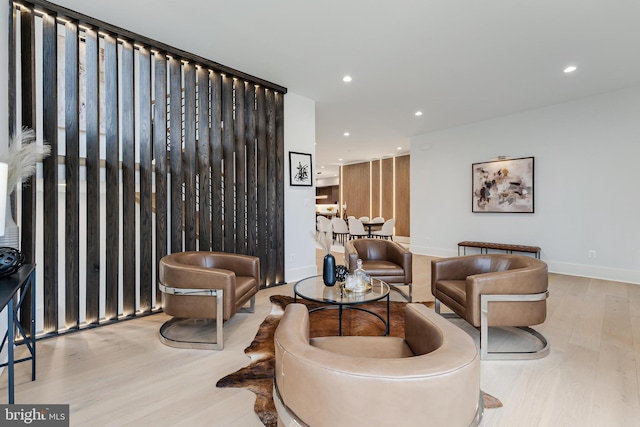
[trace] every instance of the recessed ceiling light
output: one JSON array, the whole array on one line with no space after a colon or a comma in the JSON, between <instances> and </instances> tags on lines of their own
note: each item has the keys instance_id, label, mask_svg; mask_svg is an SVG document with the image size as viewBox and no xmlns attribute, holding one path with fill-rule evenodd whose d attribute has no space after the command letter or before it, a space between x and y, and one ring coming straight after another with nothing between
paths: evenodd
<instances>
[{"instance_id":1,"label":"recessed ceiling light","mask_svg":"<svg viewBox=\"0 0 640 427\"><path fill-rule=\"evenodd\" d=\"M344 134L344 136L348 136L351 134L348 132L344 132L343 136Z\"/></svg>"},{"instance_id":2,"label":"recessed ceiling light","mask_svg":"<svg viewBox=\"0 0 640 427\"><path fill-rule=\"evenodd\" d=\"M344 160L341 158L340 158L337 160L341 162Z\"/></svg>"},{"instance_id":3,"label":"recessed ceiling light","mask_svg":"<svg viewBox=\"0 0 640 427\"><path fill-rule=\"evenodd\" d=\"M348 75L345 75L342 80L344 80L342 81L348 83L352 81L352 77Z\"/></svg>"},{"instance_id":4,"label":"recessed ceiling light","mask_svg":"<svg viewBox=\"0 0 640 427\"><path fill-rule=\"evenodd\" d=\"M571 73L577 70L577 67L575 66L568 66L563 70L565 74L566 73Z\"/></svg>"},{"instance_id":5,"label":"recessed ceiling light","mask_svg":"<svg viewBox=\"0 0 640 427\"><path fill-rule=\"evenodd\" d=\"M416 111L415 114L415 116L421 116L423 114L422 111Z\"/></svg>"},{"instance_id":6,"label":"recessed ceiling light","mask_svg":"<svg viewBox=\"0 0 640 427\"><path fill-rule=\"evenodd\" d=\"M326 167L323 165L322 164L321 169L324 169Z\"/></svg>"},{"instance_id":7,"label":"recessed ceiling light","mask_svg":"<svg viewBox=\"0 0 640 427\"><path fill-rule=\"evenodd\" d=\"M397 149L398 150L402 150L402 147L398 146Z\"/></svg>"}]
</instances>

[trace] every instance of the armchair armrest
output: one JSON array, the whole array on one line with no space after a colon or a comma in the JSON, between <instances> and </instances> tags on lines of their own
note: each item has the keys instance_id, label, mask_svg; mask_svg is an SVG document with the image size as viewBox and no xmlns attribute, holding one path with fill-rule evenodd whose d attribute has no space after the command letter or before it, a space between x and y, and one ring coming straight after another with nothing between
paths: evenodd
<instances>
[{"instance_id":1,"label":"armchair armrest","mask_svg":"<svg viewBox=\"0 0 640 427\"><path fill-rule=\"evenodd\" d=\"M402 267L405 273L405 283L412 283L412 253L406 248L399 244L395 243L387 246L387 256L388 260Z\"/></svg>"},{"instance_id":2,"label":"armchair armrest","mask_svg":"<svg viewBox=\"0 0 640 427\"><path fill-rule=\"evenodd\" d=\"M351 242L347 242L345 246L345 263L351 274L355 270L357 262L357 260L359 257L358 253L355 248Z\"/></svg>"},{"instance_id":3,"label":"armchair armrest","mask_svg":"<svg viewBox=\"0 0 640 427\"><path fill-rule=\"evenodd\" d=\"M436 296L436 283L441 280L465 280L468 276L489 271L489 266L483 269L478 265L477 257L475 260L471 257L458 257L454 258L435 259L431 261L431 286L432 294Z\"/></svg>"},{"instance_id":4,"label":"armchair armrest","mask_svg":"<svg viewBox=\"0 0 640 427\"><path fill-rule=\"evenodd\" d=\"M484 294L501 295L519 295L534 294L546 291L548 288L548 275L546 263L541 265L517 269L471 275L466 278L466 283L467 307L479 307L480 303L480 295Z\"/></svg>"}]
</instances>

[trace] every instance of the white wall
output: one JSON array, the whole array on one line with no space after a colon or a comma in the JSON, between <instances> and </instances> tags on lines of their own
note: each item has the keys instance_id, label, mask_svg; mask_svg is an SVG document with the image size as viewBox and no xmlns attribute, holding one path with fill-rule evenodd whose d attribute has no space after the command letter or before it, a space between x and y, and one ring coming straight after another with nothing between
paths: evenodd
<instances>
[{"instance_id":1,"label":"white wall","mask_svg":"<svg viewBox=\"0 0 640 427\"><path fill-rule=\"evenodd\" d=\"M640 97L640 86L415 137L411 142L411 248L416 253L443 256L457 255L457 242L467 240L534 245L542 247L542 259L548 263L550 271L636 283L640 284ZM489 160L501 155L515 157L535 156L535 214L471 213L471 164ZM596 258L588 258L588 250L596 250Z\"/></svg>"},{"instance_id":2,"label":"white wall","mask_svg":"<svg viewBox=\"0 0 640 427\"><path fill-rule=\"evenodd\" d=\"M289 186L289 151L293 151L313 154L312 158L315 162L315 102L307 98L289 92L285 95L284 102L285 168L285 280L289 282L317 274L315 262L315 187ZM317 170L314 163L312 170Z\"/></svg>"}]
</instances>

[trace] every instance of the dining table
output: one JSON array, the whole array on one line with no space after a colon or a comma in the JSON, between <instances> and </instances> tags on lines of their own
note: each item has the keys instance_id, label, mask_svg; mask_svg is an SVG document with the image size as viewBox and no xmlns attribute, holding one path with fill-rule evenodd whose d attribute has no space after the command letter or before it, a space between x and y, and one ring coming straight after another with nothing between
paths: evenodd
<instances>
[{"instance_id":1,"label":"dining table","mask_svg":"<svg viewBox=\"0 0 640 427\"><path fill-rule=\"evenodd\" d=\"M379 226L380 228L383 224L383 222L362 222L362 224L367 230L367 235L368 237L372 237L373 236L372 231L373 231L373 227Z\"/></svg>"}]
</instances>

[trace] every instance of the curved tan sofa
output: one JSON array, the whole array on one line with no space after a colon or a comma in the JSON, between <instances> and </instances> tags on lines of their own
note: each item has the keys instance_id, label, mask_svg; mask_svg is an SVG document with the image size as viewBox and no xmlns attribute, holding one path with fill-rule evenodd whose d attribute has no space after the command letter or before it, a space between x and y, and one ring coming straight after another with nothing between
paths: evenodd
<instances>
[{"instance_id":1,"label":"curved tan sofa","mask_svg":"<svg viewBox=\"0 0 640 427\"><path fill-rule=\"evenodd\" d=\"M478 425L482 412L480 389L480 358L473 340L463 331L421 304L407 304L405 312L406 338L352 336L309 338L309 316L306 306L299 304L289 304L275 333L275 365L274 402L278 411L279 425L292 426L334 427L345 426L444 426L449 427Z\"/></svg>"},{"instance_id":2,"label":"curved tan sofa","mask_svg":"<svg viewBox=\"0 0 640 427\"><path fill-rule=\"evenodd\" d=\"M259 258L245 255L219 252L199 251L188 251L166 255L160 260L158 276L160 289L163 293L163 312L174 317L160 328L160 335L163 343L176 347L215 349L223 349L222 322L228 320L239 311L254 311L255 297L260 285L260 267ZM168 330L180 319L219 319L219 325L216 325L217 336L216 343L198 343L180 338L170 337ZM251 303L248 310L243 309L246 303Z\"/></svg>"},{"instance_id":3,"label":"curved tan sofa","mask_svg":"<svg viewBox=\"0 0 640 427\"><path fill-rule=\"evenodd\" d=\"M470 324L481 329L481 355L483 359L526 359L542 357L549 353L549 345L545 338L529 327L543 323L546 319L546 300L548 296L548 271L547 264L540 260L528 256L507 254L481 254L432 260L431 269L431 290L436 300L436 312L440 313L440 301ZM533 335L542 342L542 349L534 351L492 353L488 351L488 330L489 326L508 326L519 327Z\"/></svg>"}]
</instances>

